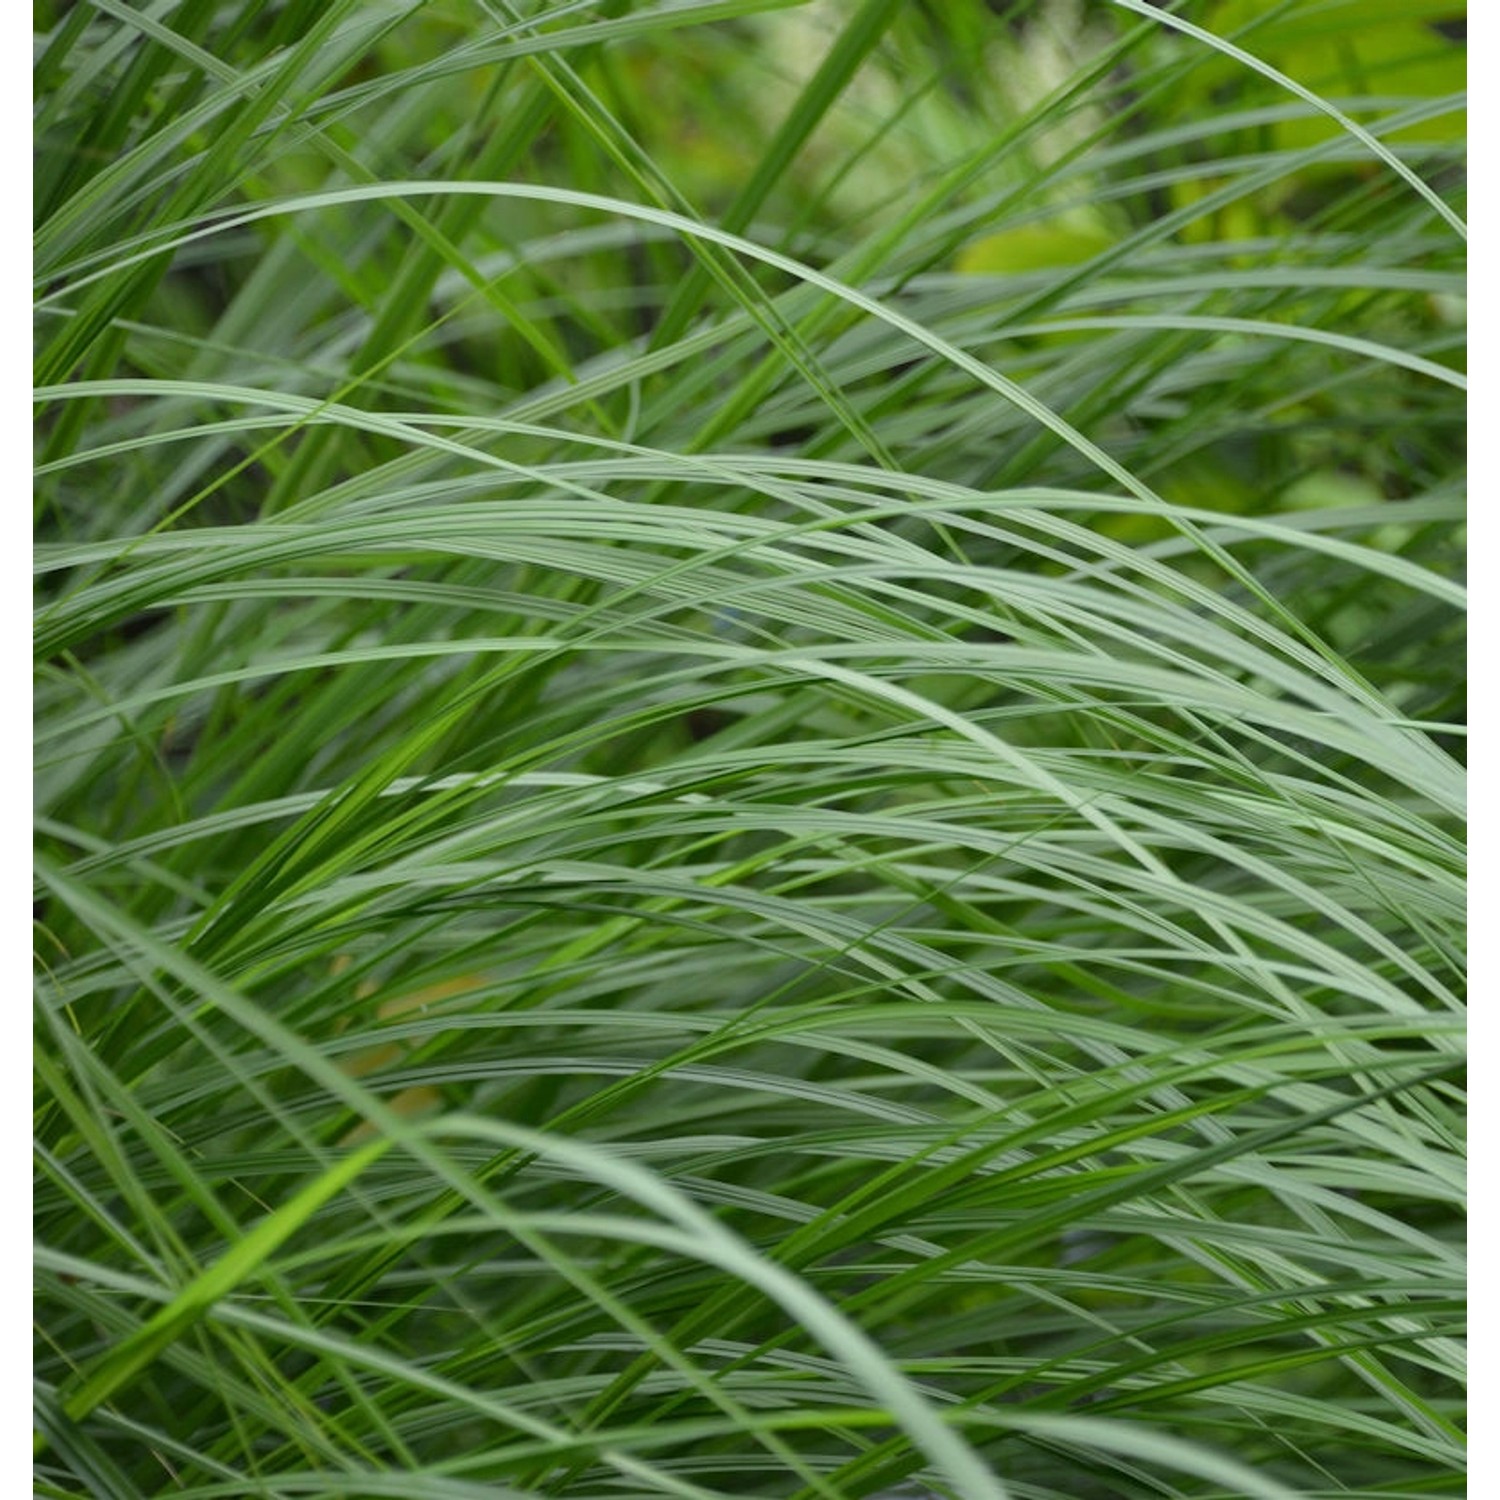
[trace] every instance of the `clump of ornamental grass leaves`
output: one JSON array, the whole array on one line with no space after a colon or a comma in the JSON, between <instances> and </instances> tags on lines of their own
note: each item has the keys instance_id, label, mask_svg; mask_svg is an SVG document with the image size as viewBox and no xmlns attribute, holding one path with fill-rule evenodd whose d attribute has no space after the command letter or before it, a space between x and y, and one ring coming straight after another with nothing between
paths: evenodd
<instances>
[{"instance_id":1,"label":"clump of ornamental grass leaves","mask_svg":"<svg viewBox=\"0 0 1500 1500\"><path fill-rule=\"evenodd\" d=\"M892 1496L1030 1500L1460 1494L1462 983L1462 11L1425 0L1174 4L436 0L42 0L37 55L37 1495L119 1497Z\"/></svg>"}]
</instances>

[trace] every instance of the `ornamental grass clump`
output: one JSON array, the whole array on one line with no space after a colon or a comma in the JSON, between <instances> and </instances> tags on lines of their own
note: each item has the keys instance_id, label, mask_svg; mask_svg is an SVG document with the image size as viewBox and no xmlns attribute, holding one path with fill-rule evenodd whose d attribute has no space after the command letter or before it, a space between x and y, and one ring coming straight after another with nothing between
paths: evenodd
<instances>
[{"instance_id":1,"label":"ornamental grass clump","mask_svg":"<svg viewBox=\"0 0 1500 1500\"><path fill-rule=\"evenodd\" d=\"M1464 25L1452 3L1321 0L562 3L423 0L42 0L37 57L36 1494L500 1500L507 1496L1209 1500L1462 1494Z\"/></svg>"}]
</instances>

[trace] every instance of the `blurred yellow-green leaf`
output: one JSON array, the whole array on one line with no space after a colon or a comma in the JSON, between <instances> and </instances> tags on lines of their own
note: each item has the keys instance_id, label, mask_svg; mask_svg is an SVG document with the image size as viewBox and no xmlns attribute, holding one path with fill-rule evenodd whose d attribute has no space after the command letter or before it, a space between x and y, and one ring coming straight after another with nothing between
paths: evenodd
<instances>
[{"instance_id":1,"label":"blurred yellow-green leaf","mask_svg":"<svg viewBox=\"0 0 1500 1500\"><path fill-rule=\"evenodd\" d=\"M984 237L967 246L957 258L956 269L964 274L1012 274L1084 263L1110 247L1114 239L1100 227L1049 224L1027 225Z\"/></svg>"}]
</instances>

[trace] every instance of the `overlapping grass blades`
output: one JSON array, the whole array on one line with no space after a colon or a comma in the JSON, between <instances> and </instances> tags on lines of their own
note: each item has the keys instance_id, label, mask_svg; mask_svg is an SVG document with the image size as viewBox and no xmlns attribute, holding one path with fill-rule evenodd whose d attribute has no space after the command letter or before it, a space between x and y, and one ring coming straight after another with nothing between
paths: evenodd
<instances>
[{"instance_id":1,"label":"overlapping grass blades","mask_svg":"<svg viewBox=\"0 0 1500 1500\"><path fill-rule=\"evenodd\" d=\"M1461 13L1444 4L1198 4L570 4L95 0L41 7L37 97L37 1493L46 1495L1015 1497L1412 1496L1462 1492L1463 895Z\"/></svg>"}]
</instances>

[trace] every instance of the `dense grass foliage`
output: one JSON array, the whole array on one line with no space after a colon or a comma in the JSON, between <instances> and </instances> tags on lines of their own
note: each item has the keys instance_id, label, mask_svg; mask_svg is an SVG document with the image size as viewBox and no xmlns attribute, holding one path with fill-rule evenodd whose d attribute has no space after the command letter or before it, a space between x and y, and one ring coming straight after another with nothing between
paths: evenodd
<instances>
[{"instance_id":1,"label":"dense grass foliage","mask_svg":"<svg viewBox=\"0 0 1500 1500\"><path fill-rule=\"evenodd\" d=\"M1463 13L1439 0L928 0L40 0L37 57L37 1495L65 1497L949 1497L1026 1500L1461 1494Z\"/></svg>"}]
</instances>

